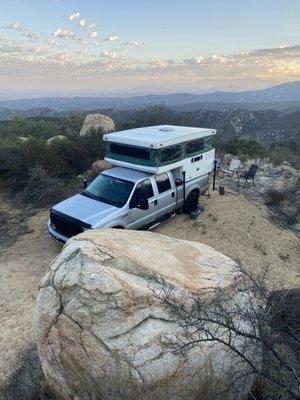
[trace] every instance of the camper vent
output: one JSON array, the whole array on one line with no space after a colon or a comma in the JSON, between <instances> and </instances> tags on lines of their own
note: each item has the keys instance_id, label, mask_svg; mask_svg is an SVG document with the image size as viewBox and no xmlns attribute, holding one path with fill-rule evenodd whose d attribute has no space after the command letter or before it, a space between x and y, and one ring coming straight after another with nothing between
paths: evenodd
<instances>
[{"instance_id":1,"label":"camper vent","mask_svg":"<svg viewBox=\"0 0 300 400\"><path fill-rule=\"evenodd\" d=\"M167 127L163 127L158 130L160 131L167 132L175 130L172 128Z\"/></svg>"}]
</instances>

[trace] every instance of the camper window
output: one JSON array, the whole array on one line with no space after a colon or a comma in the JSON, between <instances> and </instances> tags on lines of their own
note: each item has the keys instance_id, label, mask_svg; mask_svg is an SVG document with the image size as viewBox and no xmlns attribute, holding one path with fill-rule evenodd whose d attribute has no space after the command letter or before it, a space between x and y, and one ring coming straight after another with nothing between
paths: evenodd
<instances>
[{"instance_id":1,"label":"camper window","mask_svg":"<svg viewBox=\"0 0 300 400\"><path fill-rule=\"evenodd\" d=\"M161 162L167 162L175 160L181 157L182 155L182 150L181 145L177 145L173 146L167 147L161 150L161 156L160 154L161 160Z\"/></svg>"},{"instance_id":2,"label":"camper window","mask_svg":"<svg viewBox=\"0 0 300 400\"><path fill-rule=\"evenodd\" d=\"M193 157L191 160L192 163L200 161L203 157L203 155L198 155L200 156Z\"/></svg>"},{"instance_id":3,"label":"camper window","mask_svg":"<svg viewBox=\"0 0 300 400\"><path fill-rule=\"evenodd\" d=\"M131 146L122 145L115 143L111 143L110 145L110 149L111 153L119 155L128 156L140 159L146 160L150 160L150 154L149 150L142 148Z\"/></svg>"},{"instance_id":4,"label":"camper window","mask_svg":"<svg viewBox=\"0 0 300 400\"><path fill-rule=\"evenodd\" d=\"M204 140L202 139L198 139L186 143L186 153L187 155L195 153L200 151L204 149Z\"/></svg>"},{"instance_id":5,"label":"camper window","mask_svg":"<svg viewBox=\"0 0 300 400\"><path fill-rule=\"evenodd\" d=\"M155 176L155 180L157 185L158 191L160 194L166 191L171 189L171 186L169 178L167 174L168 173L165 173Z\"/></svg>"}]
</instances>

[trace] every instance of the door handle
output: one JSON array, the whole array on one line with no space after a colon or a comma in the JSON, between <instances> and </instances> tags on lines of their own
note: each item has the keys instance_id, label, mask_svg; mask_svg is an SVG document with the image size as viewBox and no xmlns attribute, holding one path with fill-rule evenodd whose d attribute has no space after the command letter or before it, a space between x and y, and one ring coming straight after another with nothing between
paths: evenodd
<instances>
[{"instance_id":1,"label":"door handle","mask_svg":"<svg viewBox=\"0 0 300 400\"><path fill-rule=\"evenodd\" d=\"M154 204L155 206L159 203L158 202L156 198L155 200L151 201L151 204Z\"/></svg>"},{"instance_id":2,"label":"door handle","mask_svg":"<svg viewBox=\"0 0 300 400\"><path fill-rule=\"evenodd\" d=\"M174 197L175 196L175 192L172 192L172 197Z\"/></svg>"}]
</instances>

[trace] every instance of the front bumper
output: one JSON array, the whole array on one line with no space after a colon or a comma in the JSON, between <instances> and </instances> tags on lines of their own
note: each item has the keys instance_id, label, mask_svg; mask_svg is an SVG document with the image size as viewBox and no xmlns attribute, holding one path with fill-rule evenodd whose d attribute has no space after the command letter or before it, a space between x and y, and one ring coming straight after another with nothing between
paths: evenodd
<instances>
[{"instance_id":1,"label":"front bumper","mask_svg":"<svg viewBox=\"0 0 300 400\"><path fill-rule=\"evenodd\" d=\"M48 232L51 237L57 241L63 244L70 238L62 234L58 232L51 227L51 223L49 218L48 223Z\"/></svg>"}]
</instances>

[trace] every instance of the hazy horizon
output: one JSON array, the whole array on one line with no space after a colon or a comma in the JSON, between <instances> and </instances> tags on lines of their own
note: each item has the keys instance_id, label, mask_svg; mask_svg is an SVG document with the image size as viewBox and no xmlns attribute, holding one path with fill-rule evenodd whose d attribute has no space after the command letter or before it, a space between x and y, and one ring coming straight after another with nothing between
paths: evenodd
<instances>
[{"instance_id":1,"label":"hazy horizon","mask_svg":"<svg viewBox=\"0 0 300 400\"><path fill-rule=\"evenodd\" d=\"M188 93L207 93L215 91L238 91L262 89L287 82L300 80L300 29L297 21L300 10L300 1L286 0L283 5L281 0L250 1L242 0L195 1L184 2L164 0L157 5L143 0L126 2L119 0L108 3L91 0L85 3L79 0L70 1L64 0L13 0L5 3L5 12L0 18L0 98L98 96L127 96L151 94Z\"/></svg>"}]
</instances>

